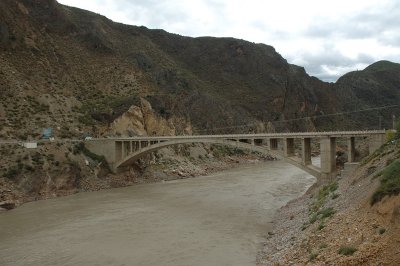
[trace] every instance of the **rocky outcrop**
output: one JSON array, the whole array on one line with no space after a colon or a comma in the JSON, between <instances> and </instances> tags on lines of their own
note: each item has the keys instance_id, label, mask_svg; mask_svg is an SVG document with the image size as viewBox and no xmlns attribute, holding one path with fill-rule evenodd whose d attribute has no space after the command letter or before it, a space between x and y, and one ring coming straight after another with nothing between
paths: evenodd
<instances>
[{"instance_id":1,"label":"rocky outcrop","mask_svg":"<svg viewBox=\"0 0 400 266\"><path fill-rule=\"evenodd\" d=\"M115 135L130 136L157 135L157 136L168 135L176 135L176 129L175 125L181 126L184 130L183 134L192 134L192 129L190 123L185 121L185 119L179 119L175 117L172 117L168 120L162 117L153 110L151 105L146 99L140 98L140 106L133 105L124 113L112 123L111 130Z\"/></svg>"}]
</instances>

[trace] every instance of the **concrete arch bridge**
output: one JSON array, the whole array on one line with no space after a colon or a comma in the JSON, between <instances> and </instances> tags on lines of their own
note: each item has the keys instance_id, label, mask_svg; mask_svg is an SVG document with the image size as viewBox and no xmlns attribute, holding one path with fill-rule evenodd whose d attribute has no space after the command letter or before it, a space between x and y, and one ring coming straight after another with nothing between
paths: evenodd
<instances>
[{"instance_id":1,"label":"concrete arch bridge","mask_svg":"<svg viewBox=\"0 0 400 266\"><path fill-rule=\"evenodd\" d=\"M348 156L348 162L354 162L355 146L355 140L359 138L367 138L369 145L370 154L384 143L385 131L381 130L374 131L351 131L317 132L275 133L251 134L204 135L172 136L145 136L126 138L111 138L93 139L85 142L85 146L93 153L104 156L110 166L111 170L116 173L125 169L135 161L145 155L163 148L180 144L198 143L219 144L255 151L276 156L320 179L329 179L336 176L336 145L337 139L343 139L347 142ZM319 142L320 148L320 156L321 162L319 167L312 165L311 158L311 140ZM301 157L295 155L295 141L301 144Z\"/></svg>"}]
</instances>

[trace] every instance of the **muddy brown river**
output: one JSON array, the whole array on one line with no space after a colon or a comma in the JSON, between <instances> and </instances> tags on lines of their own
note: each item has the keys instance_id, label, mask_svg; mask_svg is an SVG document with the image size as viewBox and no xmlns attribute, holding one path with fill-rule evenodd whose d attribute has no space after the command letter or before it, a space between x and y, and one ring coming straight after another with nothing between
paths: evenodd
<instances>
[{"instance_id":1,"label":"muddy brown river","mask_svg":"<svg viewBox=\"0 0 400 266\"><path fill-rule=\"evenodd\" d=\"M0 265L43 265L169 265L173 266L194 265L235 265L242 266L255 264L256 254L265 235L271 228L272 216L281 206L305 192L316 179L298 169L281 161L275 161L250 165L202 177L93 192L76 194L71 196L50 200L28 203L14 210L0 214Z\"/></svg>"}]
</instances>

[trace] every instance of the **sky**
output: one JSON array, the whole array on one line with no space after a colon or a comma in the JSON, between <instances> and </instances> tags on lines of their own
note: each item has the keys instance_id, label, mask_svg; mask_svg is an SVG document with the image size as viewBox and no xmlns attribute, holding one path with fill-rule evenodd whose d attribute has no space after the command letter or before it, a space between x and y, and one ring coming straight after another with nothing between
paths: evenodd
<instances>
[{"instance_id":1,"label":"sky","mask_svg":"<svg viewBox=\"0 0 400 266\"><path fill-rule=\"evenodd\" d=\"M110 0L58 0L59 3L92 11L103 15L114 21L130 25L143 26L153 29L163 29L169 32L192 37L206 36L223 37L233 37L257 43L264 43L272 46L290 63L303 66L309 75L315 76L324 81L334 82L342 75L350 71L361 70L372 63L381 60L389 60L400 64L400 0L245 0Z\"/></svg>"}]
</instances>

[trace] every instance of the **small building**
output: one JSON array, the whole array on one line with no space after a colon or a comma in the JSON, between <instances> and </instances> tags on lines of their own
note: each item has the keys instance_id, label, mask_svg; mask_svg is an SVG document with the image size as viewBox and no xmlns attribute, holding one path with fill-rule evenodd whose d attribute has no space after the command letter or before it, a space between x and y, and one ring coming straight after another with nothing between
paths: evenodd
<instances>
[{"instance_id":1,"label":"small building","mask_svg":"<svg viewBox=\"0 0 400 266\"><path fill-rule=\"evenodd\" d=\"M27 142L23 144L24 147L29 149L33 149L37 148L37 142Z\"/></svg>"},{"instance_id":2,"label":"small building","mask_svg":"<svg viewBox=\"0 0 400 266\"><path fill-rule=\"evenodd\" d=\"M44 139L48 139L53 136L53 128L45 128L43 131L42 138Z\"/></svg>"}]
</instances>

